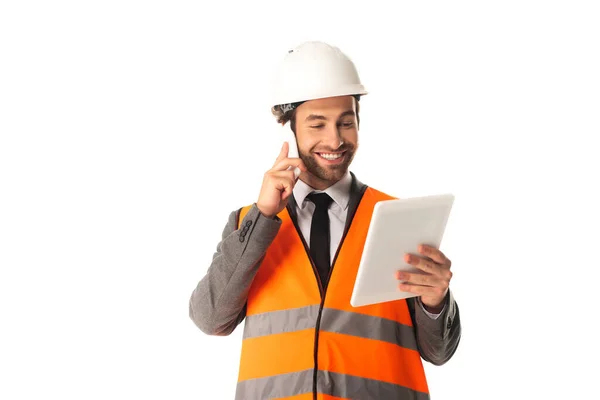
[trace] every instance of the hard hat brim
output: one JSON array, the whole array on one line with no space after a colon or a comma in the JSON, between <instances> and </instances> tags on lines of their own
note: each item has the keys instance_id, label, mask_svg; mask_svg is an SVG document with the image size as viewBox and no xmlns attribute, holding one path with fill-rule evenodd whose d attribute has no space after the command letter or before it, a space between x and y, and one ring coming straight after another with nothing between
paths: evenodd
<instances>
[{"instance_id":1,"label":"hard hat brim","mask_svg":"<svg viewBox=\"0 0 600 400\"><path fill-rule=\"evenodd\" d=\"M284 95L275 97L273 101L272 106L315 100L344 96L353 96L358 95L363 96L368 94L368 92L363 85L350 85L337 91L330 91L326 94L319 94L313 93L299 94L295 96Z\"/></svg>"}]
</instances>

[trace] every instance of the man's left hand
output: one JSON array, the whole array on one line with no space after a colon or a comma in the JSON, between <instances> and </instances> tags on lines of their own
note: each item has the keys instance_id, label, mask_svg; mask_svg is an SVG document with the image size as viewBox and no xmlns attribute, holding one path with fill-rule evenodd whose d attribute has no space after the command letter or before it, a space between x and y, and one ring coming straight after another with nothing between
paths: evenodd
<instances>
[{"instance_id":1,"label":"man's left hand","mask_svg":"<svg viewBox=\"0 0 600 400\"><path fill-rule=\"evenodd\" d=\"M404 282L399 284L400 290L420 295L422 303L429 312L438 313L442 311L445 297L449 289L449 284L453 274L450 270L451 262L441 251L431 246L424 245L420 245L418 251L422 256L410 254L405 255L406 262L424 272L424 274L398 271L395 278Z\"/></svg>"}]
</instances>

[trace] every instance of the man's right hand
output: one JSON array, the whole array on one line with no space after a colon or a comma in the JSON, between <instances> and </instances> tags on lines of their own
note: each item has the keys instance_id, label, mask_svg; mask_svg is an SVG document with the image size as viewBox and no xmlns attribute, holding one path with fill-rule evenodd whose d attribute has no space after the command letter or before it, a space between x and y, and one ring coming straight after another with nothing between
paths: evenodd
<instances>
[{"instance_id":1,"label":"man's right hand","mask_svg":"<svg viewBox=\"0 0 600 400\"><path fill-rule=\"evenodd\" d=\"M272 218L284 209L292 192L297 179L294 173L294 168L298 167L302 172L307 170L300 158L288 158L289 144L285 141L280 152L280 153L271 169L265 173L261 189L257 203L257 207L265 217Z\"/></svg>"}]
</instances>

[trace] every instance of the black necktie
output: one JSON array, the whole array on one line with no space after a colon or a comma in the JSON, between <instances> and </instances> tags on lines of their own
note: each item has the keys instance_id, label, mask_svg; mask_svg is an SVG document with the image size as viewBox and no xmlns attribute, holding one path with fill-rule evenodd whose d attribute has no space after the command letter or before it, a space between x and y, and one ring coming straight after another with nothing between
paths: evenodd
<instances>
[{"instance_id":1,"label":"black necktie","mask_svg":"<svg viewBox=\"0 0 600 400\"><path fill-rule=\"evenodd\" d=\"M330 234L328 208L333 200L327 193L311 193L306 197L316 205L312 219L310 237L310 250L311 256L317 268L323 288L327 287L330 265Z\"/></svg>"}]
</instances>

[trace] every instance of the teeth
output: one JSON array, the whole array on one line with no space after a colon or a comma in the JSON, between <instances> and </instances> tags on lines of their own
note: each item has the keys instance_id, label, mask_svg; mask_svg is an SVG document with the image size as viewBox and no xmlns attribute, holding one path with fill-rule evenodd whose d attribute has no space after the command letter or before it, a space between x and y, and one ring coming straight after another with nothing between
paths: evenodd
<instances>
[{"instance_id":1,"label":"teeth","mask_svg":"<svg viewBox=\"0 0 600 400\"><path fill-rule=\"evenodd\" d=\"M320 156L328 160L335 160L341 157L343 155L340 153L335 154L325 153L320 153Z\"/></svg>"}]
</instances>

